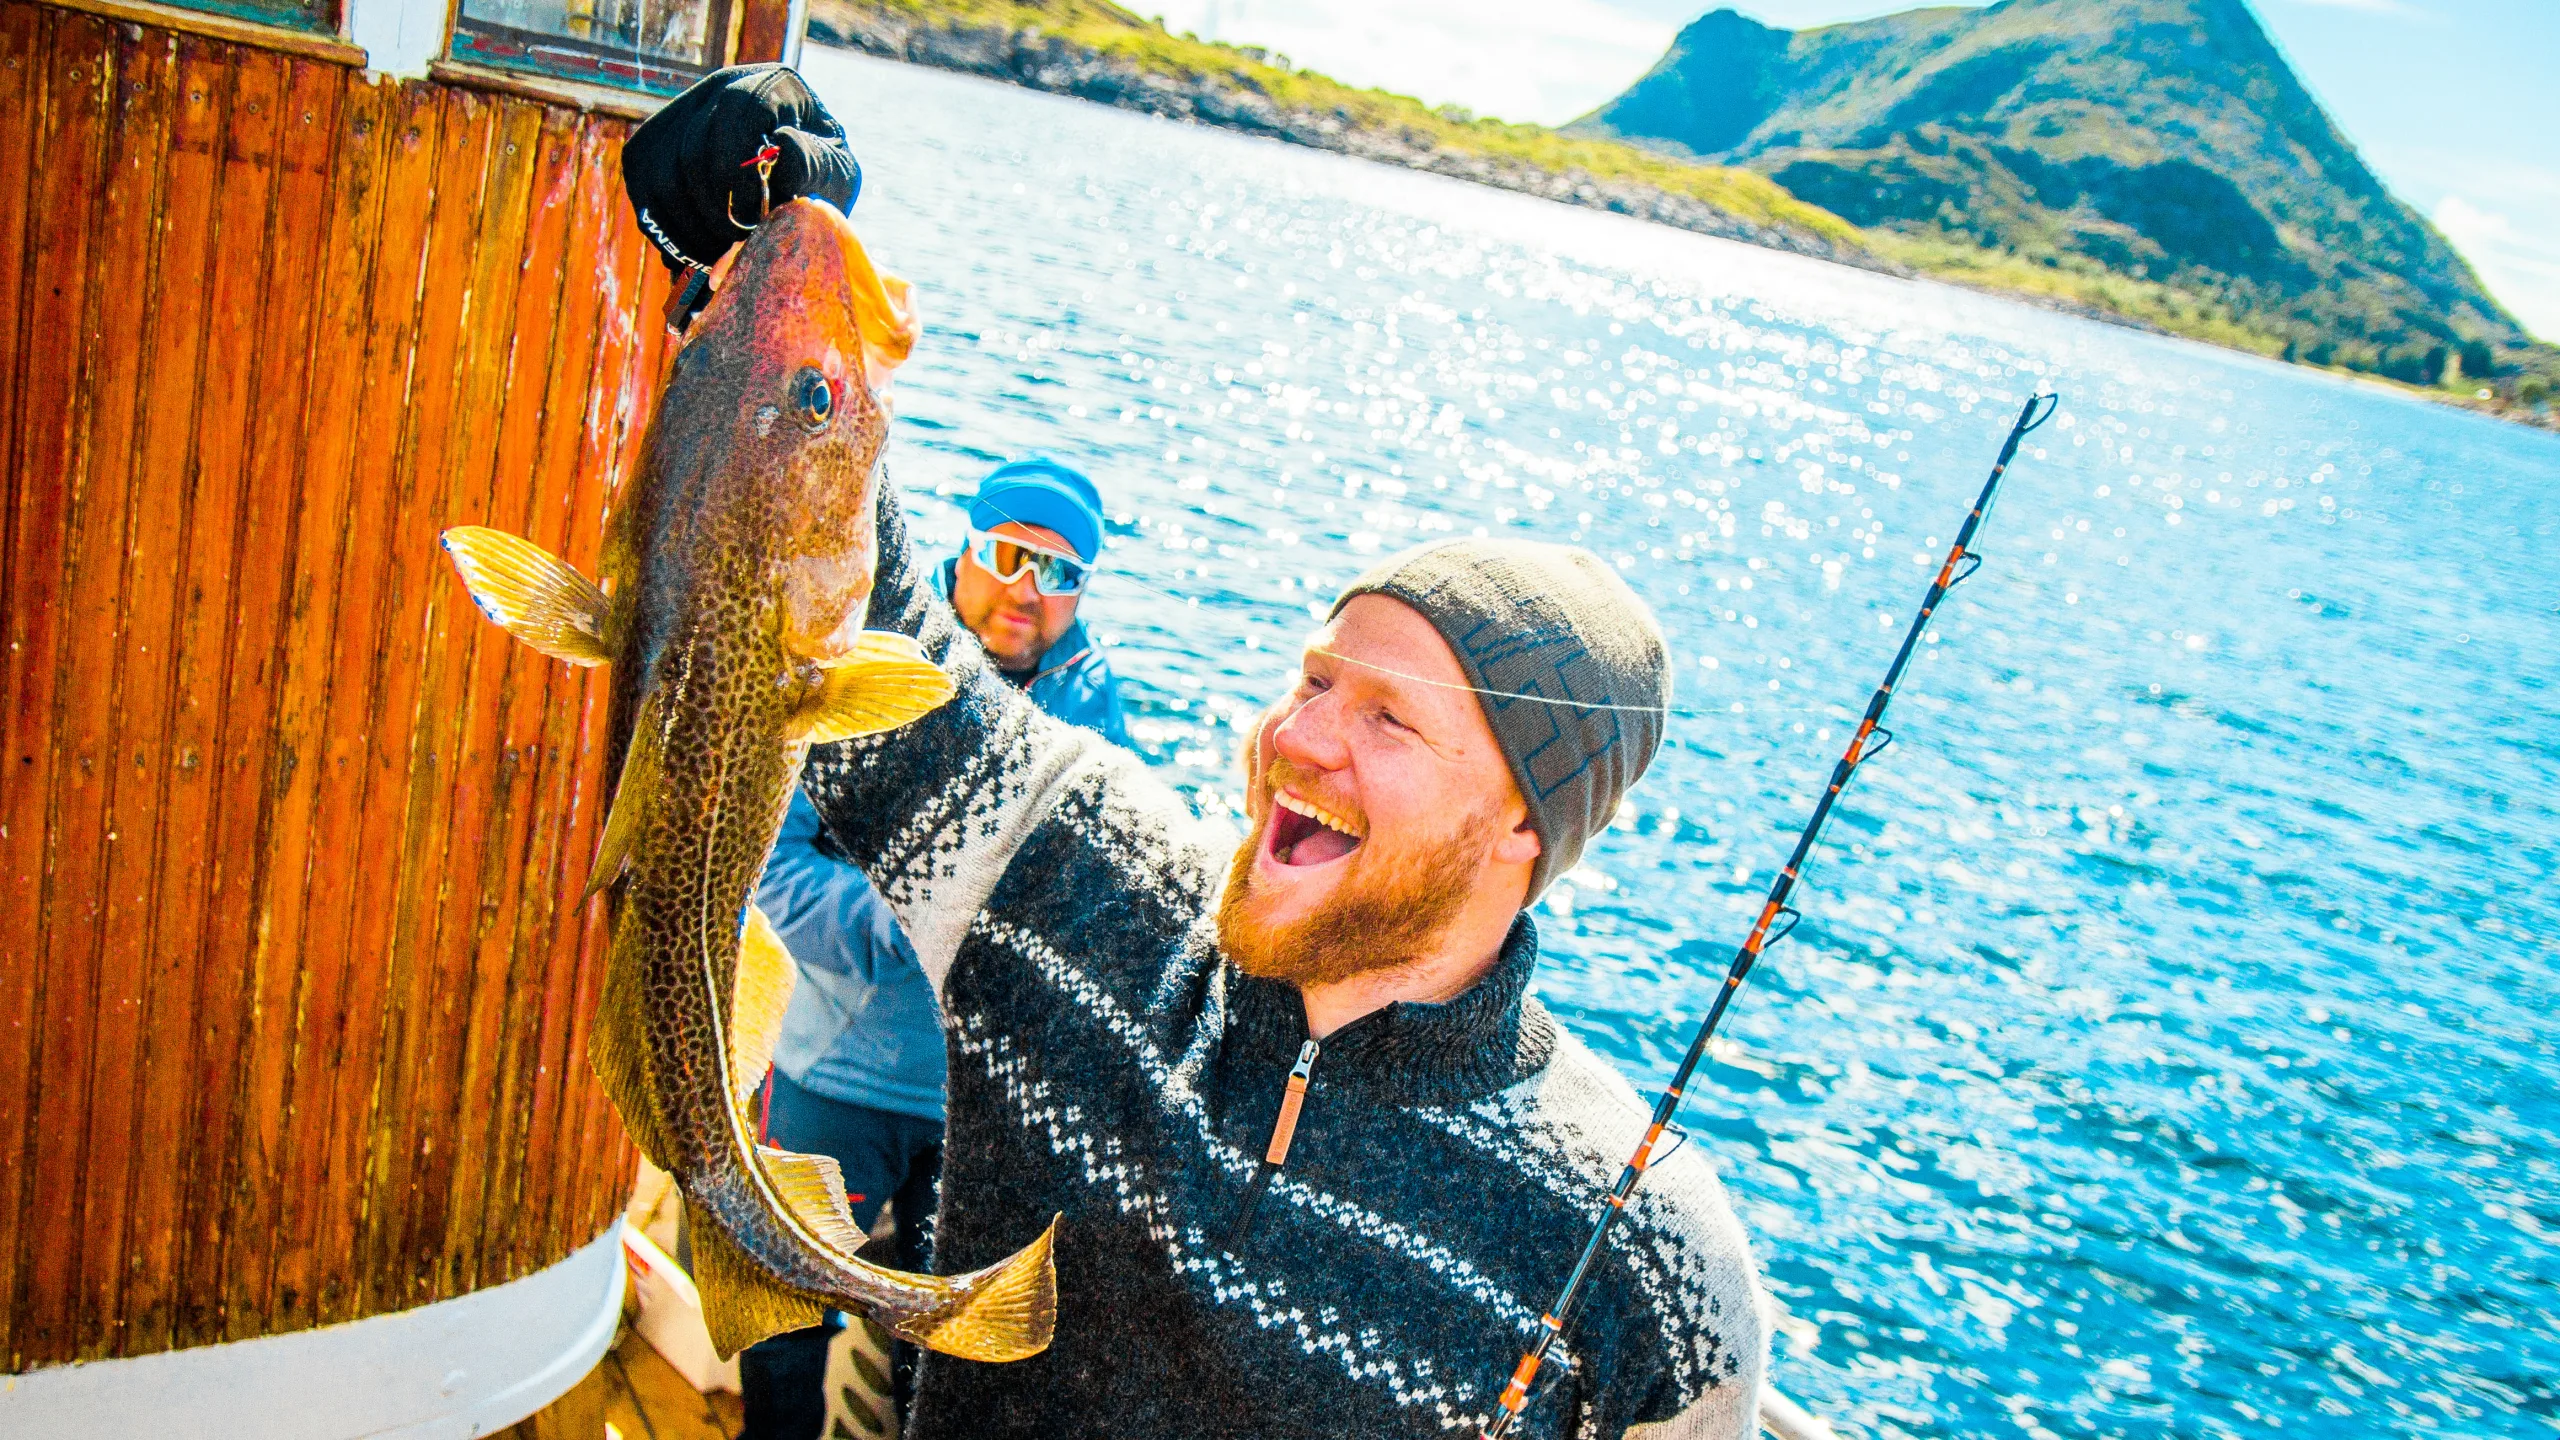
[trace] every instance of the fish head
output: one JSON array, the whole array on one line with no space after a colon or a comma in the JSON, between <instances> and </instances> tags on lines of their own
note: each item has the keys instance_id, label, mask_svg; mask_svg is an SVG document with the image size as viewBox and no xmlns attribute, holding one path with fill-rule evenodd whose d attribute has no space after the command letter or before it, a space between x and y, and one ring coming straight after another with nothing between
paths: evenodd
<instances>
[{"instance_id":1,"label":"fish head","mask_svg":"<svg viewBox=\"0 0 2560 1440\"><path fill-rule=\"evenodd\" d=\"M660 410L657 444L695 461L675 467L699 477L705 556L747 557L762 573L743 577L761 612L749 622L776 631L787 658L821 665L850 654L863 628L876 559L873 511L878 463L890 427L886 389L891 373L910 353L920 330L906 281L878 272L846 216L820 200L801 199L779 206L745 239L724 283L690 329Z\"/></svg>"}]
</instances>

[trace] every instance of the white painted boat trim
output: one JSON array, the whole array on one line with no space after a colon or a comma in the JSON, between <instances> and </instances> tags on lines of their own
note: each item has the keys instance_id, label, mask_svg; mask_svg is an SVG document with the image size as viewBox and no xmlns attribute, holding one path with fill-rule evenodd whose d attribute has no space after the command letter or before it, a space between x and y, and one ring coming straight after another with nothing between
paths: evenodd
<instances>
[{"instance_id":1,"label":"white painted boat trim","mask_svg":"<svg viewBox=\"0 0 2560 1440\"><path fill-rule=\"evenodd\" d=\"M584 1378L611 1345L619 1322L625 1281L620 1221L567 1258L519 1280L425 1306L315 1330L136 1357L47 1368L0 1378L0 1432L13 1438L148 1435L164 1440L466 1440L505 1428L543 1408Z\"/></svg>"}]
</instances>

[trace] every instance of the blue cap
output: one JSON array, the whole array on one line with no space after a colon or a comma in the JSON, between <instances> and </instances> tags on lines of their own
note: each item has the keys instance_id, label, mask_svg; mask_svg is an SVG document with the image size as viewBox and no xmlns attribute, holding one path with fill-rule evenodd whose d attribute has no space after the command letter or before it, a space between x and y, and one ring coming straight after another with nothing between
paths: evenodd
<instances>
[{"instance_id":1,"label":"blue cap","mask_svg":"<svg viewBox=\"0 0 2560 1440\"><path fill-rule=\"evenodd\" d=\"M1011 521L1048 529L1060 535L1087 565L1096 562L1102 545L1103 519L1097 488L1083 473L1043 455L1004 464L986 476L969 508L969 524L982 532Z\"/></svg>"}]
</instances>

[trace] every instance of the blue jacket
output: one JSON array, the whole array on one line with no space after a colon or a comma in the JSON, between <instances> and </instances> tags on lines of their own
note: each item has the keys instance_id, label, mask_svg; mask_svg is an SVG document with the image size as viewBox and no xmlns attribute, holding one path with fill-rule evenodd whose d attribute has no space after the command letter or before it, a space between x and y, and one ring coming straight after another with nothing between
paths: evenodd
<instances>
[{"instance_id":1,"label":"blue jacket","mask_svg":"<svg viewBox=\"0 0 2560 1440\"><path fill-rule=\"evenodd\" d=\"M773 1055L776 1067L801 1086L841 1102L932 1119L943 1119L946 1060L939 1010L912 949L880 896L860 870L819 849L819 817L804 795L795 794L755 897L798 963L798 978ZM1043 657L1024 690L1044 711L1124 745L1129 743L1116 679L1079 619ZM946 592L953 561L943 568Z\"/></svg>"}]
</instances>

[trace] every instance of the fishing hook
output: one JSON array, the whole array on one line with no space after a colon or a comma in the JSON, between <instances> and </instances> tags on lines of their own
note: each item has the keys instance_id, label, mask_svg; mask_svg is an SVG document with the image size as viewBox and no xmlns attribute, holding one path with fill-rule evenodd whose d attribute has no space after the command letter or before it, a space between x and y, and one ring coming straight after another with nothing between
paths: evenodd
<instances>
[{"instance_id":1,"label":"fishing hook","mask_svg":"<svg viewBox=\"0 0 2560 1440\"><path fill-rule=\"evenodd\" d=\"M760 149L746 161L742 162L740 168L756 168L760 192L759 225L770 215L770 176L778 163L780 149L767 134ZM757 226L738 222L734 213L734 189L724 198L724 210L731 225L741 232L751 233Z\"/></svg>"}]
</instances>

